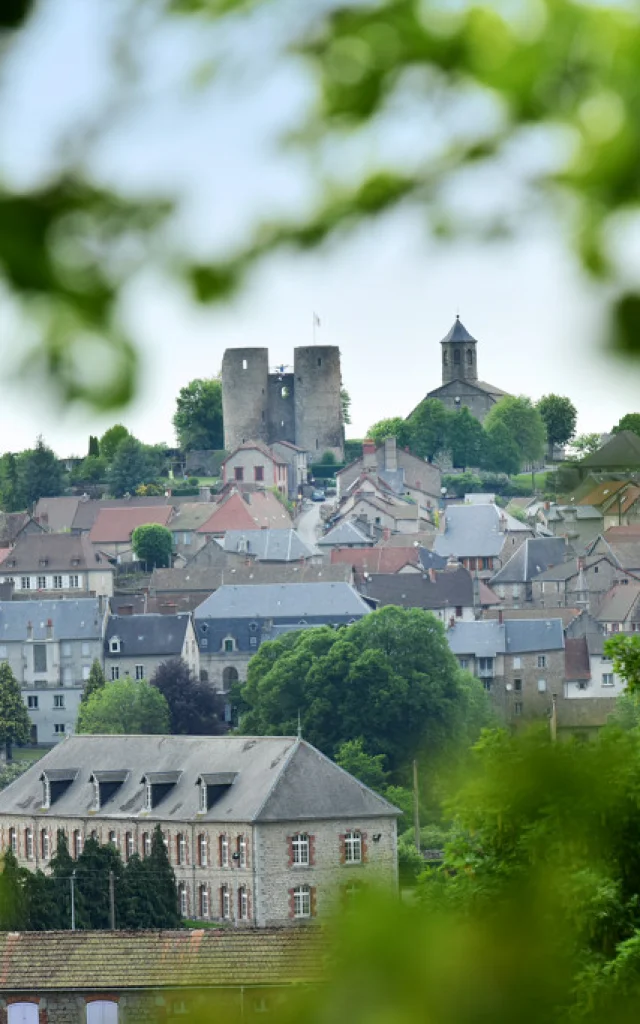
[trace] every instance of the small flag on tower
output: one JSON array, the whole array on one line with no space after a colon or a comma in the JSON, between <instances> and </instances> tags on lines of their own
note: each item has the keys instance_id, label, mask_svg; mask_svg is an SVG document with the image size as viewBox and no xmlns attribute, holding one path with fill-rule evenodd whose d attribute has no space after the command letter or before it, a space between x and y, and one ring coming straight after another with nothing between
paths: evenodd
<instances>
[{"instance_id":1,"label":"small flag on tower","mask_svg":"<svg viewBox=\"0 0 640 1024\"><path fill-rule=\"evenodd\" d=\"M318 315L314 312L313 316L314 318L313 322L315 327L316 326L321 326L321 321Z\"/></svg>"}]
</instances>

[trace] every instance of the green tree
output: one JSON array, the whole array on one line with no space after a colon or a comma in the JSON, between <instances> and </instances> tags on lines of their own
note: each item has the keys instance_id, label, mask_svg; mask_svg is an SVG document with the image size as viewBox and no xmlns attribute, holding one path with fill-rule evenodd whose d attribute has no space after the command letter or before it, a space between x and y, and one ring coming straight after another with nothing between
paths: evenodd
<instances>
[{"instance_id":1,"label":"green tree","mask_svg":"<svg viewBox=\"0 0 640 1024\"><path fill-rule=\"evenodd\" d=\"M155 921L149 922L148 927L169 929L180 927L180 916L178 908L178 896L175 875L170 863L167 849L160 826L156 825L152 835L151 853L145 862L148 869L148 878L153 880L154 907ZM149 889L149 881L145 886Z\"/></svg>"},{"instance_id":2,"label":"green tree","mask_svg":"<svg viewBox=\"0 0 640 1024\"><path fill-rule=\"evenodd\" d=\"M448 436L447 431L451 417L443 403L436 399L424 399L413 412L407 421L411 432L410 448L413 453L430 461L446 449Z\"/></svg>"},{"instance_id":3,"label":"green tree","mask_svg":"<svg viewBox=\"0 0 640 1024\"><path fill-rule=\"evenodd\" d=\"M26 931L50 931L59 930L68 926L68 921L61 921L61 913L56 891L57 887L56 883L52 876L46 875L39 869L35 871L25 871L24 880L24 890L26 905L26 921L24 926Z\"/></svg>"},{"instance_id":4,"label":"green tree","mask_svg":"<svg viewBox=\"0 0 640 1024\"><path fill-rule=\"evenodd\" d=\"M499 472L511 475L518 473L521 469L522 457L518 444L505 423L500 421L488 424L484 433L485 438L484 443L483 468L491 472Z\"/></svg>"},{"instance_id":5,"label":"green tree","mask_svg":"<svg viewBox=\"0 0 640 1024\"><path fill-rule=\"evenodd\" d=\"M385 756L378 754L368 754L364 748L364 740L360 738L343 742L338 748L336 754L336 763L342 768L358 779L370 788L379 793L383 793L386 784L387 774L384 769Z\"/></svg>"},{"instance_id":6,"label":"green tree","mask_svg":"<svg viewBox=\"0 0 640 1024\"><path fill-rule=\"evenodd\" d=\"M594 432L592 433L586 433L576 436L571 442L569 447L570 449L567 457L569 461L578 461L587 456L596 452L601 446L600 434Z\"/></svg>"},{"instance_id":7,"label":"green tree","mask_svg":"<svg viewBox=\"0 0 640 1024\"><path fill-rule=\"evenodd\" d=\"M40 435L37 439L35 449L23 452L20 457L19 464L20 491L27 505L35 504L40 497L57 496L61 494L63 487L63 474L61 466L52 450L47 446Z\"/></svg>"},{"instance_id":8,"label":"green tree","mask_svg":"<svg viewBox=\"0 0 640 1024\"><path fill-rule=\"evenodd\" d=\"M97 455L88 455L74 471L73 476L74 480L93 484L105 481L107 477L108 467L107 461L103 456Z\"/></svg>"},{"instance_id":9,"label":"green tree","mask_svg":"<svg viewBox=\"0 0 640 1024\"><path fill-rule=\"evenodd\" d=\"M640 635L633 633L629 634L617 633L606 640L603 648L605 655L611 658L613 671L624 679L628 693L633 694L640 692Z\"/></svg>"},{"instance_id":10,"label":"green tree","mask_svg":"<svg viewBox=\"0 0 640 1024\"><path fill-rule=\"evenodd\" d=\"M387 437L395 437L398 446L403 448L409 446L411 442L411 429L408 422L400 416L381 420L371 426L367 433L367 438L374 441L377 447L381 446Z\"/></svg>"},{"instance_id":11,"label":"green tree","mask_svg":"<svg viewBox=\"0 0 640 1024\"><path fill-rule=\"evenodd\" d=\"M0 458L0 502L4 511L12 512L23 509L26 503L22 490L21 482L19 478L18 461L15 455L11 453L5 453Z\"/></svg>"},{"instance_id":12,"label":"green tree","mask_svg":"<svg viewBox=\"0 0 640 1024\"><path fill-rule=\"evenodd\" d=\"M112 462L120 445L125 440L132 436L126 427L121 424L115 424L106 431L100 439L98 444L99 450L99 454L106 459L108 463Z\"/></svg>"},{"instance_id":13,"label":"green tree","mask_svg":"<svg viewBox=\"0 0 640 1024\"><path fill-rule=\"evenodd\" d=\"M172 557L173 539L171 531L166 527L159 524L145 524L134 528L132 535L132 546L136 558L146 564L147 569L171 566Z\"/></svg>"},{"instance_id":14,"label":"green tree","mask_svg":"<svg viewBox=\"0 0 640 1024\"><path fill-rule=\"evenodd\" d=\"M11 751L13 743L25 744L29 741L30 733L30 719L25 705L23 701L20 687L7 661L0 662L0 744L4 745L6 752L7 760L11 760Z\"/></svg>"},{"instance_id":15,"label":"green tree","mask_svg":"<svg viewBox=\"0 0 640 1024\"><path fill-rule=\"evenodd\" d=\"M157 688L151 686L147 681L126 678L111 682L96 692L85 702L80 705L77 724L77 733L131 734L169 734L170 717L166 700Z\"/></svg>"},{"instance_id":16,"label":"green tree","mask_svg":"<svg viewBox=\"0 0 640 1024\"><path fill-rule=\"evenodd\" d=\"M89 674L88 678L81 697L81 703L85 703L97 692L102 690L106 684L104 673L100 663L98 659L94 659Z\"/></svg>"},{"instance_id":17,"label":"green tree","mask_svg":"<svg viewBox=\"0 0 640 1024\"><path fill-rule=\"evenodd\" d=\"M128 436L119 443L115 451L108 474L108 484L110 492L114 497L121 497L128 493L133 494L138 486L153 479L154 475L150 466L149 460L142 444L132 436Z\"/></svg>"},{"instance_id":18,"label":"green tree","mask_svg":"<svg viewBox=\"0 0 640 1024\"><path fill-rule=\"evenodd\" d=\"M194 379L180 390L177 400L177 406L173 421L179 446L183 451L212 449L221 450L224 446L224 438L222 408L222 387L220 378Z\"/></svg>"},{"instance_id":19,"label":"green tree","mask_svg":"<svg viewBox=\"0 0 640 1024\"><path fill-rule=\"evenodd\" d=\"M517 397L507 396L494 405L487 416L484 424L485 430L489 431L498 423L502 423L508 430L518 446L523 461L534 462L540 458L544 451L546 439L546 430L544 420L529 398L523 396Z\"/></svg>"},{"instance_id":20,"label":"green tree","mask_svg":"<svg viewBox=\"0 0 640 1024\"><path fill-rule=\"evenodd\" d=\"M224 720L224 700L209 684L199 680L180 657L160 663L151 680L151 684L157 688L166 700L170 716L170 730L173 735L217 735L227 730Z\"/></svg>"},{"instance_id":21,"label":"green tree","mask_svg":"<svg viewBox=\"0 0 640 1024\"><path fill-rule=\"evenodd\" d=\"M405 610L387 606L342 629L313 628L262 644L249 664L247 682L241 686L240 732L251 735L296 733L299 711L304 736L334 759L343 742L361 736L365 750L386 756L390 772L402 767L423 748L435 753L450 740L459 721L458 711L467 701L461 671L447 644L443 626L430 614L417 609ZM481 701L487 701L480 684L474 680Z\"/></svg>"},{"instance_id":22,"label":"green tree","mask_svg":"<svg viewBox=\"0 0 640 1024\"><path fill-rule=\"evenodd\" d=\"M75 863L76 879L76 891L83 901L85 912L82 927L93 930L108 929L110 924L109 874L113 873L115 890L120 889L124 870L120 853L112 843L101 845L96 838L90 836L86 839L82 852ZM116 901L116 928L121 925Z\"/></svg>"},{"instance_id":23,"label":"green tree","mask_svg":"<svg viewBox=\"0 0 640 1024\"><path fill-rule=\"evenodd\" d=\"M448 446L454 467L465 470L468 466L477 467L482 466L484 455L484 433L481 424L472 414L467 407L463 406L460 410L451 416L448 423L447 434Z\"/></svg>"},{"instance_id":24,"label":"green tree","mask_svg":"<svg viewBox=\"0 0 640 1024\"><path fill-rule=\"evenodd\" d=\"M71 879L76 867L76 863L69 852L67 835L64 829L57 829L56 849L50 863L50 869L55 899L55 903L58 908L58 920L53 929L71 929ZM75 891L74 898L76 928L86 928L88 917L82 892Z\"/></svg>"},{"instance_id":25,"label":"green tree","mask_svg":"<svg viewBox=\"0 0 640 1024\"><path fill-rule=\"evenodd\" d=\"M0 873L0 931L23 931L26 927L28 920L28 906L25 891L25 869L20 868L13 852L10 848L5 850L2 856L2 869Z\"/></svg>"},{"instance_id":26,"label":"green tree","mask_svg":"<svg viewBox=\"0 0 640 1024\"><path fill-rule=\"evenodd\" d=\"M89 436L88 455L90 457L97 457L100 455L100 451L99 440L97 436L91 435Z\"/></svg>"},{"instance_id":27,"label":"green tree","mask_svg":"<svg viewBox=\"0 0 640 1024\"><path fill-rule=\"evenodd\" d=\"M535 406L544 421L548 444L554 446L563 446L575 436L577 417L577 410L569 398L551 393L541 398Z\"/></svg>"},{"instance_id":28,"label":"green tree","mask_svg":"<svg viewBox=\"0 0 640 1024\"><path fill-rule=\"evenodd\" d=\"M631 431L639 435L640 435L640 413L629 413L622 417L618 424L612 428L612 433L618 433L622 431Z\"/></svg>"}]
</instances>

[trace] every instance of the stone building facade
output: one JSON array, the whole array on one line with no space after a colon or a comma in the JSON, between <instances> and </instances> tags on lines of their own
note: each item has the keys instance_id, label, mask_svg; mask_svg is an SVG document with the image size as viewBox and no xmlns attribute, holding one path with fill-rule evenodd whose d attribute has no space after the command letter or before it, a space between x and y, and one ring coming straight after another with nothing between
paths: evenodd
<instances>
[{"instance_id":1,"label":"stone building facade","mask_svg":"<svg viewBox=\"0 0 640 1024\"><path fill-rule=\"evenodd\" d=\"M180 910L184 918L222 921L249 927L295 925L326 914L344 897L368 879L397 884L396 818L399 812L300 738L96 736L79 735L56 747L0 795L0 847L13 849L22 867L46 870L54 851L59 828L65 830L71 855L78 856L87 837L93 835L102 843L113 842L126 860L136 852L145 857L151 852L151 835L159 823L178 882Z\"/></svg>"},{"instance_id":2,"label":"stone building facade","mask_svg":"<svg viewBox=\"0 0 640 1024\"><path fill-rule=\"evenodd\" d=\"M457 412L464 405L481 423L495 404L508 393L498 388L478 379L477 341L467 330L457 316L453 326L441 342L442 385L428 393L426 397L440 400L451 411Z\"/></svg>"},{"instance_id":3,"label":"stone building facade","mask_svg":"<svg viewBox=\"0 0 640 1024\"><path fill-rule=\"evenodd\" d=\"M312 458L318 458L326 451L331 451L340 463L344 455L344 428L342 411L340 353L336 346L313 346L295 348L293 372L283 365L274 372L269 372L269 353L267 348L226 349L222 364L222 393L225 436L224 443L226 451L232 451L248 441L261 441L269 444L284 440L310 453Z\"/></svg>"}]
</instances>

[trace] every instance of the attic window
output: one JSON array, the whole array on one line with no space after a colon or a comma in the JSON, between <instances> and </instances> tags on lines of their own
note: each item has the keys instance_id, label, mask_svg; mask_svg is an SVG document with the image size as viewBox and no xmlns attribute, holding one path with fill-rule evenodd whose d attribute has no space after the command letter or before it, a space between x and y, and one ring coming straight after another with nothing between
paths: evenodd
<instances>
[{"instance_id":1,"label":"attic window","mask_svg":"<svg viewBox=\"0 0 640 1024\"><path fill-rule=\"evenodd\" d=\"M156 772L148 773L142 777L141 781L145 786L145 810L150 811L154 809L168 794L177 783L182 775L182 771L169 771L167 772Z\"/></svg>"},{"instance_id":2,"label":"attic window","mask_svg":"<svg viewBox=\"0 0 640 1024\"><path fill-rule=\"evenodd\" d=\"M39 559L39 565L43 567L46 567L49 563L49 559L46 557Z\"/></svg>"},{"instance_id":3,"label":"attic window","mask_svg":"<svg viewBox=\"0 0 640 1024\"><path fill-rule=\"evenodd\" d=\"M234 783L238 776L238 772L221 772L217 773L206 773L198 777L197 782L199 789L199 813L206 813Z\"/></svg>"},{"instance_id":4,"label":"attic window","mask_svg":"<svg viewBox=\"0 0 640 1024\"><path fill-rule=\"evenodd\" d=\"M119 637L113 637L109 642L109 649L110 653L121 653L121 642Z\"/></svg>"},{"instance_id":5,"label":"attic window","mask_svg":"<svg viewBox=\"0 0 640 1024\"><path fill-rule=\"evenodd\" d=\"M79 773L79 769L51 769L41 774L40 779L43 783L43 808L48 808L54 805L57 800L64 794L71 784L77 777Z\"/></svg>"},{"instance_id":6,"label":"attic window","mask_svg":"<svg viewBox=\"0 0 640 1024\"><path fill-rule=\"evenodd\" d=\"M95 802L94 809L99 810L113 797L116 792L128 778L130 773L128 770L107 770L105 771L94 771L90 778L94 786L95 796Z\"/></svg>"}]
</instances>

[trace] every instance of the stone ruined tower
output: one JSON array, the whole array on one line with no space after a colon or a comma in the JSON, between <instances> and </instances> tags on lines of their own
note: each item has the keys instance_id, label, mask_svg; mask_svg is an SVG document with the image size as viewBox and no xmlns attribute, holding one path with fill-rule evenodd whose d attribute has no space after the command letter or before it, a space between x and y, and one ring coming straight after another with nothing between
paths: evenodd
<instances>
[{"instance_id":1,"label":"stone ruined tower","mask_svg":"<svg viewBox=\"0 0 640 1024\"><path fill-rule=\"evenodd\" d=\"M335 346L312 345L294 349L295 443L309 452L311 462L329 449L341 462L344 456L344 429L342 419L340 349Z\"/></svg>"},{"instance_id":2,"label":"stone ruined tower","mask_svg":"<svg viewBox=\"0 0 640 1024\"><path fill-rule=\"evenodd\" d=\"M223 356L221 377L224 426L224 446L227 451L231 451L244 442L252 440L268 441L268 348L245 348L243 349L227 349Z\"/></svg>"},{"instance_id":3,"label":"stone ruined tower","mask_svg":"<svg viewBox=\"0 0 640 1024\"><path fill-rule=\"evenodd\" d=\"M476 340L471 336L457 316L452 328L441 342L442 350L442 381L443 385L455 380L468 381L474 382L478 380L477 364Z\"/></svg>"}]
</instances>

